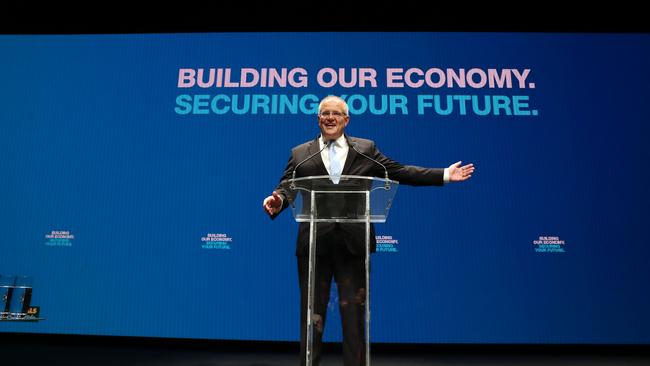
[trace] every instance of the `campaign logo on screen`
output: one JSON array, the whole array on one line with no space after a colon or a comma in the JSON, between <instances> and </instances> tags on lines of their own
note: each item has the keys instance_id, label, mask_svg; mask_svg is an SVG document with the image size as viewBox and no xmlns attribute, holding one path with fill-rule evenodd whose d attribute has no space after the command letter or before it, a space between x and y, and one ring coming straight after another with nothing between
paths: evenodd
<instances>
[{"instance_id":1,"label":"campaign logo on screen","mask_svg":"<svg viewBox=\"0 0 650 366\"><path fill-rule=\"evenodd\" d=\"M46 242L45 243L46 246L61 247L72 247L72 241L75 237L70 231L64 230L52 230L50 233L45 235Z\"/></svg>"},{"instance_id":2,"label":"campaign logo on screen","mask_svg":"<svg viewBox=\"0 0 650 366\"><path fill-rule=\"evenodd\" d=\"M377 252L386 252L391 253L398 252L398 248L399 240L394 238L392 235L376 235L377 248Z\"/></svg>"},{"instance_id":3,"label":"campaign logo on screen","mask_svg":"<svg viewBox=\"0 0 650 366\"><path fill-rule=\"evenodd\" d=\"M201 245L203 249L212 249L231 250L232 238L226 234L222 233L208 233L207 235L202 237L201 240L202 245Z\"/></svg>"},{"instance_id":4,"label":"campaign logo on screen","mask_svg":"<svg viewBox=\"0 0 650 366\"><path fill-rule=\"evenodd\" d=\"M564 253L566 242L558 236L540 236L535 240L533 240L533 245L536 253Z\"/></svg>"}]
</instances>

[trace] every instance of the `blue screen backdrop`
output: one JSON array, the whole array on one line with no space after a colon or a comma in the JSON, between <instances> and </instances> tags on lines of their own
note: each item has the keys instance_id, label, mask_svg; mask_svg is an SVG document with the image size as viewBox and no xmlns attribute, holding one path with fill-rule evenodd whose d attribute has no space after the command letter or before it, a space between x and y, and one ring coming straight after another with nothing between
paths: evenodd
<instances>
[{"instance_id":1,"label":"blue screen backdrop","mask_svg":"<svg viewBox=\"0 0 650 366\"><path fill-rule=\"evenodd\" d=\"M215 34L32 35L0 37L0 274L33 276L33 304L41 307L42 322L0 322L0 332L19 332L242 340L297 341L299 334L299 294L294 251L297 226L288 210L271 222L260 206L278 182L292 147L317 136L318 128L312 102L330 94L352 96L349 135L373 139L384 154L405 164L444 168L459 160L477 165L471 180L442 187L400 187L387 223L376 226L381 248L372 257L372 341L398 343L650 343L650 251L646 234L650 196L647 192L650 130L647 108L650 97L650 35L644 34L398 33L227 33ZM239 81L241 69L304 69L307 86L241 86L180 87L183 72L229 68L233 82ZM328 68L349 73L360 68L375 71L376 85L326 86L317 73ZM408 69L433 70L433 83L450 71L474 75L467 83L399 85ZM247 97L265 101L296 96L304 105L282 111L262 108L235 111ZM470 87L490 72L528 71L523 85L510 73L512 85ZM409 107L374 112L362 106L372 97L395 96ZM341 340L337 306L332 301L324 340ZM435 94L443 101L468 99L465 112L458 103L446 116L422 101L433 103ZM482 115L471 106L477 99L482 109L486 97L511 106ZM395 83L388 86L388 69L400 69ZM424 80L415 70L410 81Z\"/></svg>"}]
</instances>

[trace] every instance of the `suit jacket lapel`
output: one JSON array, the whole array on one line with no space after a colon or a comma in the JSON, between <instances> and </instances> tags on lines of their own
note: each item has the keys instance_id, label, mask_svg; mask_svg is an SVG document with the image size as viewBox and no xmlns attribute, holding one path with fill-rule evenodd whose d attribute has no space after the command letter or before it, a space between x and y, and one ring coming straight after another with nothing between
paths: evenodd
<instances>
[{"instance_id":1,"label":"suit jacket lapel","mask_svg":"<svg viewBox=\"0 0 650 366\"><path fill-rule=\"evenodd\" d=\"M310 175L329 175L322 159L321 154L317 154L307 163L313 164L314 170L315 168L315 173ZM319 140L320 134L316 139L311 142L308 148L308 155L306 156L310 156L316 153L320 150L319 145Z\"/></svg>"},{"instance_id":2,"label":"suit jacket lapel","mask_svg":"<svg viewBox=\"0 0 650 366\"><path fill-rule=\"evenodd\" d=\"M358 154L352 147L353 146L349 146L348 153L347 155L345 164L342 171L342 175L348 175L351 167ZM348 136L348 140L353 140L353 138L349 137Z\"/></svg>"}]
</instances>

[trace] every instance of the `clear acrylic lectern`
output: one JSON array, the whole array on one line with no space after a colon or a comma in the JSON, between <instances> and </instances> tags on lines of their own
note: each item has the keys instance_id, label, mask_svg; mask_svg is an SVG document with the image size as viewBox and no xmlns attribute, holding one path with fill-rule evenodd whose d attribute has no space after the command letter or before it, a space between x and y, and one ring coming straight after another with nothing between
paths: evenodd
<instances>
[{"instance_id":1,"label":"clear acrylic lectern","mask_svg":"<svg viewBox=\"0 0 650 366\"><path fill-rule=\"evenodd\" d=\"M398 187L398 182L375 177L343 175L334 178L329 176L314 176L291 179L281 182L282 187L286 193L296 222L310 222L308 285L308 293L306 337L306 366L312 366L314 297L316 253L316 223L327 222L352 223L365 223L365 242L366 254L365 258L366 278L365 325L366 359L366 365L370 365L370 279L369 275L370 263L370 223L384 223L387 217Z\"/></svg>"}]
</instances>

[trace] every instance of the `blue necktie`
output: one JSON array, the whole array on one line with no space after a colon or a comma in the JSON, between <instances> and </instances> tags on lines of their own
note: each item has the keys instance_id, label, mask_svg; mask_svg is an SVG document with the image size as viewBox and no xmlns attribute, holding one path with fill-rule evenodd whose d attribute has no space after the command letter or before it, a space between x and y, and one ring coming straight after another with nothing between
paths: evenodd
<instances>
[{"instance_id":1,"label":"blue necktie","mask_svg":"<svg viewBox=\"0 0 650 366\"><path fill-rule=\"evenodd\" d=\"M341 165L336 153L335 148L335 143L332 141L329 146L329 153L330 171L330 175L332 180L334 184L338 184L339 182L342 170Z\"/></svg>"}]
</instances>

